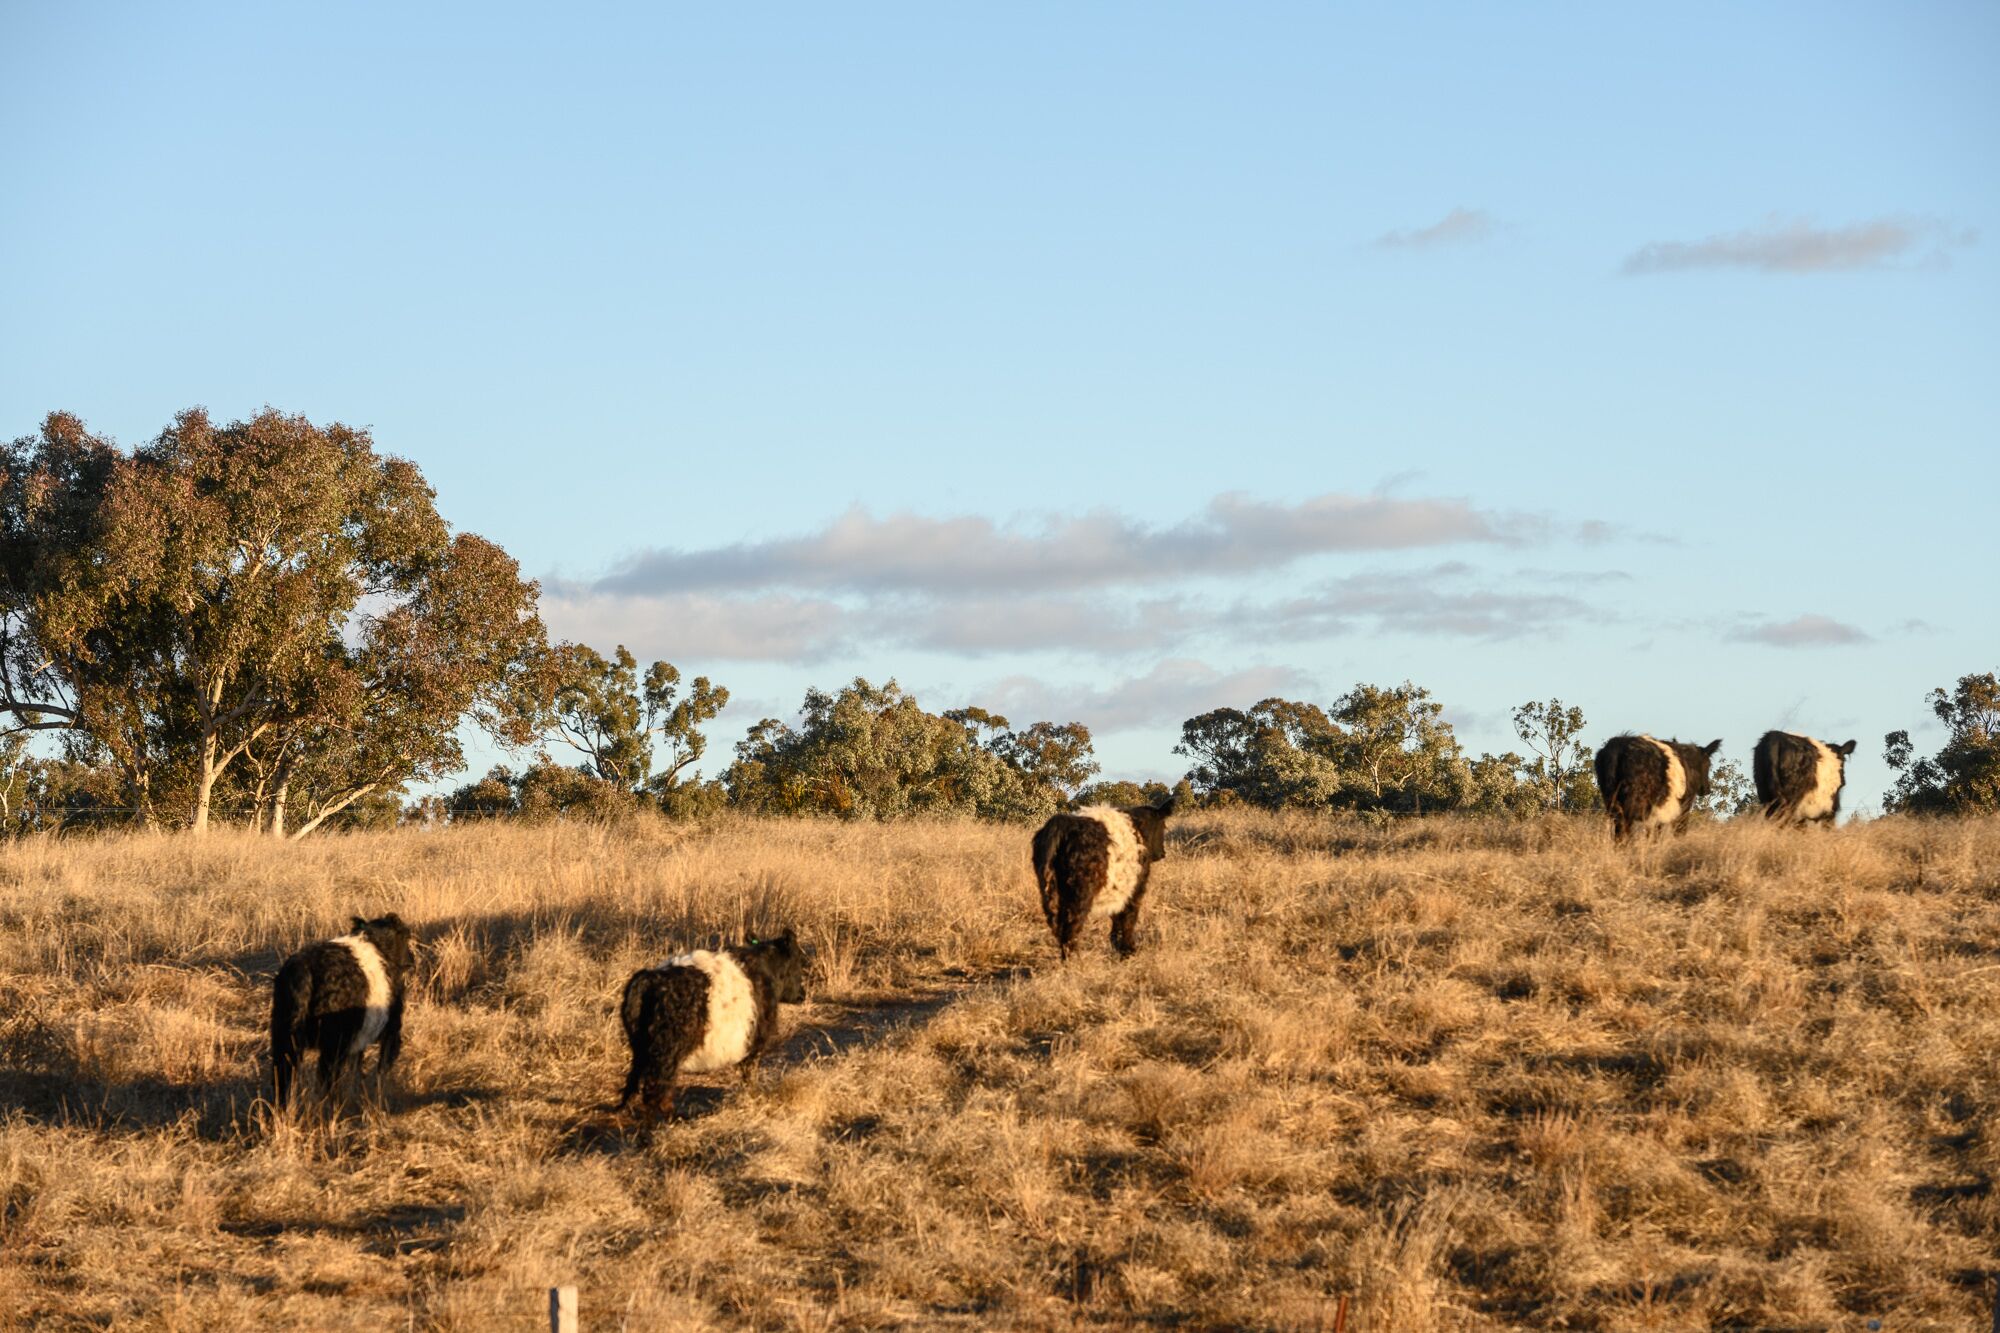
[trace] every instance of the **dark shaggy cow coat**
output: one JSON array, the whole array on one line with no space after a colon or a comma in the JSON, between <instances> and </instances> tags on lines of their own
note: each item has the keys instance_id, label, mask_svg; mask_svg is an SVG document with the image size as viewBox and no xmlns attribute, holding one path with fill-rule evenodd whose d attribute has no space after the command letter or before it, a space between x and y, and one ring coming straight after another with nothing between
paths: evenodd
<instances>
[{"instance_id":1,"label":"dark shaggy cow coat","mask_svg":"<svg viewBox=\"0 0 2000 1333\"><path fill-rule=\"evenodd\" d=\"M385 1073L400 1055L406 977L413 963L410 928L395 913L372 919L353 917L353 933L304 948L283 963L274 984L271 1020L271 1053L277 1105L287 1105L299 1063L307 1050L317 1051L321 1088L331 1088L348 1072L358 1069L367 1047L379 1044L376 1073Z\"/></svg>"},{"instance_id":2,"label":"dark shaggy cow coat","mask_svg":"<svg viewBox=\"0 0 2000 1333\"><path fill-rule=\"evenodd\" d=\"M1618 841L1629 837L1634 829L1670 826L1677 832L1684 830L1694 802L1710 793L1709 764L1722 742L1717 740L1704 747L1673 741L1661 741L1649 735L1622 735L1613 738L1595 755L1595 774Z\"/></svg>"},{"instance_id":3,"label":"dark shaggy cow coat","mask_svg":"<svg viewBox=\"0 0 2000 1333\"><path fill-rule=\"evenodd\" d=\"M1787 823L1806 823L1836 820L1839 812L1840 793L1844 785L1844 762L1857 746L1854 739L1837 746L1803 735L1772 731L1760 738L1753 754L1753 777L1759 801L1767 818Z\"/></svg>"},{"instance_id":4,"label":"dark shaggy cow coat","mask_svg":"<svg viewBox=\"0 0 2000 1333\"><path fill-rule=\"evenodd\" d=\"M673 1080L678 1072L704 1072L740 1065L746 1080L777 1032L778 1004L804 1002L805 953L788 927L780 936L714 951L692 951L633 974L623 992L621 1018L631 1052L631 1065L620 1103L621 1111L639 1107L654 1117L671 1111L674 1097Z\"/></svg>"},{"instance_id":5,"label":"dark shaggy cow coat","mask_svg":"<svg viewBox=\"0 0 2000 1333\"><path fill-rule=\"evenodd\" d=\"M1122 808L1098 806L1052 816L1035 835L1032 847L1033 864L1045 917L1056 938L1060 957L1066 961L1084 924L1093 919L1111 918L1111 942L1123 956L1136 950L1136 924L1153 863L1165 857L1164 829L1175 805L1171 798L1157 804Z\"/></svg>"}]
</instances>

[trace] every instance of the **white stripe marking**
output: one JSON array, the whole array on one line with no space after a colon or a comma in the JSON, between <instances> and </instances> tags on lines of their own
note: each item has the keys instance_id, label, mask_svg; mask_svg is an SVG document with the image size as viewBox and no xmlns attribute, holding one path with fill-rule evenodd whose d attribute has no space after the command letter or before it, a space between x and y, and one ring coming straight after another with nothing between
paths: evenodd
<instances>
[{"instance_id":1,"label":"white stripe marking","mask_svg":"<svg viewBox=\"0 0 2000 1333\"><path fill-rule=\"evenodd\" d=\"M1114 916L1125 908L1135 891L1146 862L1135 825L1126 811L1108 806L1093 806L1077 812L1097 822L1107 830L1110 845L1106 880L1092 904L1089 918L1098 919Z\"/></svg>"},{"instance_id":2,"label":"white stripe marking","mask_svg":"<svg viewBox=\"0 0 2000 1333\"><path fill-rule=\"evenodd\" d=\"M703 1072L735 1066L747 1057L757 1017L755 989L737 961L727 953L699 950L671 957L658 968L691 967L704 972L709 980L704 1042L683 1061L681 1069L688 1072Z\"/></svg>"},{"instance_id":3,"label":"white stripe marking","mask_svg":"<svg viewBox=\"0 0 2000 1333\"><path fill-rule=\"evenodd\" d=\"M1668 790L1666 800L1647 814L1646 823L1667 824L1675 822L1683 811L1687 790L1687 778L1684 764L1674 747L1649 735L1643 735L1639 738L1649 742L1660 750L1666 759Z\"/></svg>"},{"instance_id":4,"label":"white stripe marking","mask_svg":"<svg viewBox=\"0 0 2000 1333\"><path fill-rule=\"evenodd\" d=\"M363 973L368 986L363 1023L350 1045L349 1054L358 1055L379 1040L386 1028L392 996L391 987L384 961L378 950L366 936L357 933L337 938L330 942L347 949Z\"/></svg>"},{"instance_id":5,"label":"white stripe marking","mask_svg":"<svg viewBox=\"0 0 2000 1333\"><path fill-rule=\"evenodd\" d=\"M1816 761L1813 788L1799 802L1793 814L1796 819L1804 822L1832 816L1834 801L1842 784L1842 770L1841 757L1822 741L1808 737L1799 737L1814 746Z\"/></svg>"}]
</instances>

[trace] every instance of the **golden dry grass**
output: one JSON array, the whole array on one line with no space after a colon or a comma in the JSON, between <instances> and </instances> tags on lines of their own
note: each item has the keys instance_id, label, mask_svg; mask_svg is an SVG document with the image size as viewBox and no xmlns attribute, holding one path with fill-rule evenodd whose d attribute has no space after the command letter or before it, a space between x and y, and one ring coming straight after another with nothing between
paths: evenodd
<instances>
[{"instance_id":1,"label":"golden dry grass","mask_svg":"<svg viewBox=\"0 0 2000 1333\"><path fill-rule=\"evenodd\" d=\"M542 1326L542 1289L559 1280L581 1286L585 1327L1330 1327L1344 1295L1352 1330L1491 1328L1983 1328L1999 1230L2000 822L1889 822L1805 834L1734 823L1636 849L1613 849L1597 822L1494 826L1439 820L1373 831L1352 823L1234 813L1181 820L1150 900L1143 953L1122 964L1094 937L1082 961L1060 969L1032 901L1023 828L729 821L707 828L484 828L332 838L281 848L242 838L27 841L0 848L0 1315L34 1327L531 1329ZM815 948L814 1003L787 1013L789 1042L747 1087L723 1076L683 1094L684 1117L643 1138L602 1113L624 1071L613 1001L628 971L672 950L784 919ZM273 1119L259 1103L269 976L284 952L341 929L348 913L396 908L425 940L404 1062L386 1091L351 1114Z\"/></svg>"}]
</instances>

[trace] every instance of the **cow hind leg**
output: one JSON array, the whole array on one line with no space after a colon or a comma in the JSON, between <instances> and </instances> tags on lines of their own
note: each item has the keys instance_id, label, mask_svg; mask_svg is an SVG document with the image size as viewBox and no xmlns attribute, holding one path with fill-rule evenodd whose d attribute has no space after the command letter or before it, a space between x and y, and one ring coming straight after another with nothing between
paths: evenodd
<instances>
[{"instance_id":1,"label":"cow hind leg","mask_svg":"<svg viewBox=\"0 0 2000 1333\"><path fill-rule=\"evenodd\" d=\"M318 1055L318 1081L323 1094L334 1094L337 1088L343 1096L351 1075L360 1067L360 1057L350 1052L355 1038L359 1033L359 1019L322 1020L317 1043Z\"/></svg>"},{"instance_id":2,"label":"cow hind leg","mask_svg":"<svg viewBox=\"0 0 2000 1333\"><path fill-rule=\"evenodd\" d=\"M296 1078L304 1053L297 1033L287 1029L274 1035L272 1057L275 1103L278 1108L284 1109L290 1102Z\"/></svg>"},{"instance_id":3,"label":"cow hind leg","mask_svg":"<svg viewBox=\"0 0 2000 1333\"><path fill-rule=\"evenodd\" d=\"M619 1101L619 1110L628 1111L634 1107L641 1092L648 1082L648 1067L638 1051L634 1051L630 1068Z\"/></svg>"},{"instance_id":4,"label":"cow hind leg","mask_svg":"<svg viewBox=\"0 0 2000 1333\"><path fill-rule=\"evenodd\" d=\"M647 1089L643 1101L644 1109L649 1120L657 1121L671 1117L674 1111L676 1096L676 1089L671 1079L660 1079Z\"/></svg>"},{"instance_id":5,"label":"cow hind leg","mask_svg":"<svg viewBox=\"0 0 2000 1333\"><path fill-rule=\"evenodd\" d=\"M282 1110L289 1102L298 1058L296 1052L279 1052L274 1058L273 1065L275 1105Z\"/></svg>"},{"instance_id":6,"label":"cow hind leg","mask_svg":"<svg viewBox=\"0 0 2000 1333\"><path fill-rule=\"evenodd\" d=\"M1077 940L1088 917L1087 905L1071 901L1064 903L1059 911L1056 931L1060 957L1065 962L1077 946Z\"/></svg>"},{"instance_id":7,"label":"cow hind leg","mask_svg":"<svg viewBox=\"0 0 2000 1333\"><path fill-rule=\"evenodd\" d=\"M1137 950L1136 931L1140 907L1144 894L1143 886L1136 890L1123 908L1111 920L1111 942L1121 957L1131 957Z\"/></svg>"}]
</instances>

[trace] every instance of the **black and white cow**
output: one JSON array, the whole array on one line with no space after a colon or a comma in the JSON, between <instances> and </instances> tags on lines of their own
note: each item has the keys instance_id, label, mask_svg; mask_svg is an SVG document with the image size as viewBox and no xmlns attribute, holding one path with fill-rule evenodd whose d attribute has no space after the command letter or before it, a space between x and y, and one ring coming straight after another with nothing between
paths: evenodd
<instances>
[{"instance_id":1,"label":"black and white cow","mask_svg":"<svg viewBox=\"0 0 2000 1333\"><path fill-rule=\"evenodd\" d=\"M673 1081L677 1072L699 1073L741 1065L745 1081L776 1034L779 1003L803 1003L806 956L790 927L773 939L757 939L716 951L697 950L675 956L631 976L622 995L621 1018L631 1052L631 1064L619 1107L623 1112L638 1108L655 1117L671 1111L674 1097Z\"/></svg>"},{"instance_id":2,"label":"black and white cow","mask_svg":"<svg viewBox=\"0 0 2000 1333\"><path fill-rule=\"evenodd\" d=\"M1694 803L1710 792L1710 761L1722 743L1719 739L1703 747L1671 740L1665 742L1648 735L1624 734L1611 739L1596 753L1594 766L1597 782L1613 824L1614 840L1624 840L1637 828L1671 827L1677 832L1684 830Z\"/></svg>"},{"instance_id":3,"label":"black and white cow","mask_svg":"<svg viewBox=\"0 0 2000 1333\"><path fill-rule=\"evenodd\" d=\"M1050 817L1033 838L1032 859L1045 917L1057 940L1060 957L1066 961L1087 921L1110 918L1112 944L1124 956L1136 950L1136 922L1153 863L1165 857L1164 829L1176 803L1171 795L1154 804L1126 807L1095 806Z\"/></svg>"},{"instance_id":4,"label":"black and white cow","mask_svg":"<svg viewBox=\"0 0 2000 1333\"><path fill-rule=\"evenodd\" d=\"M274 983L271 1023L271 1051L277 1105L287 1105L298 1066L307 1050L316 1050L321 1088L331 1088L350 1070L357 1069L368 1046L379 1044L376 1073L386 1073L400 1054L406 978L413 961L410 929L396 913L370 919L353 917L353 933L311 945L284 962Z\"/></svg>"},{"instance_id":5,"label":"black and white cow","mask_svg":"<svg viewBox=\"0 0 2000 1333\"><path fill-rule=\"evenodd\" d=\"M1837 819L1846 759L1857 746L1854 739L1837 746L1799 734L1771 731L1759 739L1753 755L1753 775L1757 796L1767 818L1786 823L1832 822Z\"/></svg>"}]
</instances>

